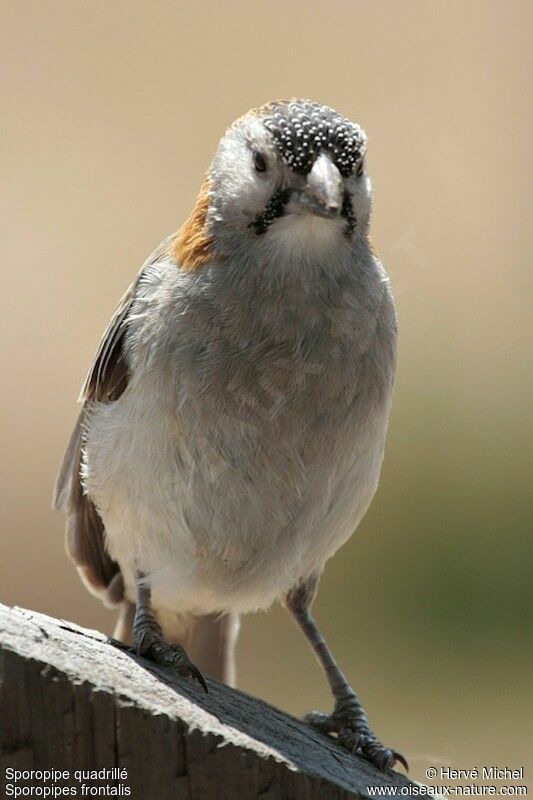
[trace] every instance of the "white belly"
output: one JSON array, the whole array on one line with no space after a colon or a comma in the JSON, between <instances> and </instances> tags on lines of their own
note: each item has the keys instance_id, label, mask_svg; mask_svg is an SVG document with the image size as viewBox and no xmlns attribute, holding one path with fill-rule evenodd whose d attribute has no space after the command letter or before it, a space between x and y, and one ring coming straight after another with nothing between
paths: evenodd
<instances>
[{"instance_id":1,"label":"white belly","mask_svg":"<svg viewBox=\"0 0 533 800\"><path fill-rule=\"evenodd\" d=\"M368 507L378 481L391 398L396 330L393 305L382 268L373 260L357 271L350 258L333 276L326 272L305 274L295 288L264 286L239 296L225 269L191 276L166 263L156 264L138 290L139 298L133 306L126 349L132 375L125 391L117 401L92 407L88 420L84 485L103 517L110 554L119 562L130 592L136 569L150 577L155 605L181 612L247 611L268 606L298 581L317 570L353 532ZM266 268L255 275L269 277Z\"/></svg>"},{"instance_id":2,"label":"white belly","mask_svg":"<svg viewBox=\"0 0 533 800\"><path fill-rule=\"evenodd\" d=\"M86 488L99 509L105 525L108 549L120 565L131 593L135 569L149 576L156 606L184 612L244 611L267 607L297 582L320 568L355 529L366 510L377 486L383 452L389 397L378 407L354 401L342 424L335 412L324 420L319 407L301 423L302 410L279 407L244 420L221 413L219 408L192 402L178 412L171 394L167 395L161 383L147 380L132 381L118 402L94 407L89 421L86 454Z\"/></svg>"}]
</instances>

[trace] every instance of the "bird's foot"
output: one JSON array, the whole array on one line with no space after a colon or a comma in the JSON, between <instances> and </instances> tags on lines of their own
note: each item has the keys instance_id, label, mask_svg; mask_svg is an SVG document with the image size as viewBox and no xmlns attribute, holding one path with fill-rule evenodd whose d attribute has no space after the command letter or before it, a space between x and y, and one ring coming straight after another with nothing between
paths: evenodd
<instances>
[{"instance_id":1,"label":"bird's foot","mask_svg":"<svg viewBox=\"0 0 533 800\"><path fill-rule=\"evenodd\" d=\"M384 746L377 738L369 726L366 716L357 698L351 695L338 700L333 713L329 714L314 711L306 715L305 720L316 729L325 734L337 734L339 743L351 753L361 753L379 769L384 770L393 767L398 761L408 770L408 763L401 754Z\"/></svg>"},{"instance_id":2,"label":"bird's foot","mask_svg":"<svg viewBox=\"0 0 533 800\"><path fill-rule=\"evenodd\" d=\"M192 663L183 647L178 644L169 644L164 639L158 624L144 624L135 631L135 647L137 654L147 657L159 664L176 669L179 674L197 681L207 694L208 688L205 680L199 669Z\"/></svg>"}]
</instances>

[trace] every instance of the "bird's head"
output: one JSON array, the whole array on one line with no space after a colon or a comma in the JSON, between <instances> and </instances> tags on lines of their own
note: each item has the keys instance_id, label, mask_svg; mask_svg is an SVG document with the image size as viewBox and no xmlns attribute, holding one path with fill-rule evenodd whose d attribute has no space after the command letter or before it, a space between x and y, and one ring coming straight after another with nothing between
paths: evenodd
<instances>
[{"instance_id":1,"label":"bird's head","mask_svg":"<svg viewBox=\"0 0 533 800\"><path fill-rule=\"evenodd\" d=\"M291 100L270 103L241 117L230 127L222 138L192 214L179 233L175 249L177 259L185 269L195 269L212 258L214 252L221 256L245 251L257 253L263 247L291 252L350 243L360 234L366 235L371 203L371 183L365 172L366 135L361 127L330 108L308 100Z\"/></svg>"}]
</instances>

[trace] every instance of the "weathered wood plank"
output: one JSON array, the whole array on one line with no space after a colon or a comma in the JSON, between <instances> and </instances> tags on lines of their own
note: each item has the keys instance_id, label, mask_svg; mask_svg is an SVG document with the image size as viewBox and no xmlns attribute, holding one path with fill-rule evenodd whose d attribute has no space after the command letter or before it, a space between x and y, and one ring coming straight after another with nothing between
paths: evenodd
<instances>
[{"instance_id":1,"label":"weathered wood plank","mask_svg":"<svg viewBox=\"0 0 533 800\"><path fill-rule=\"evenodd\" d=\"M330 738L318 734L302 722L257 699L210 680L208 696L194 684L143 659L99 633L31 611L0 606L0 734L2 781L8 767L19 769L64 769L72 775L75 769L125 768L128 776L122 783L130 789L129 797L151 800L246 800L257 797L266 800L343 800L354 797L369 798L368 786L404 786L402 797L410 797L410 781L396 772L380 773L362 758L347 754ZM108 782L117 787L121 780Z\"/></svg>"}]
</instances>

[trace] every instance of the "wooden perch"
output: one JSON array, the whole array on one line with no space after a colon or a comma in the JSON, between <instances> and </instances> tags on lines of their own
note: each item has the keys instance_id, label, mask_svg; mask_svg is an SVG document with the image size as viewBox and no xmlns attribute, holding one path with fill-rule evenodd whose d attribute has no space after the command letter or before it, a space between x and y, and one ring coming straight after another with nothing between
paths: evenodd
<instances>
[{"instance_id":1,"label":"wooden perch","mask_svg":"<svg viewBox=\"0 0 533 800\"><path fill-rule=\"evenodd\" d=\"M77 796L103 796L81 791L81 785L117 787L104 796L128 796L141 800L248 800L255 797L270 800L336 800L369 797L368 786L397 786L399 797L410 797L412 784L404 776L393 772L381 773L362 758L346 753L334 740L313 731L302 722L254 698L210 680L208 696L195 684L132 654L128 649L101 634L34 612L0 605L0 694L1 796L6 798L14 770L67 770L70 776L54 786L74 786ZM73 778L76 770L114 770L110 779ZM53 780L19 779L17 786L53 786Z\"/></svg>"}]
</instances>

